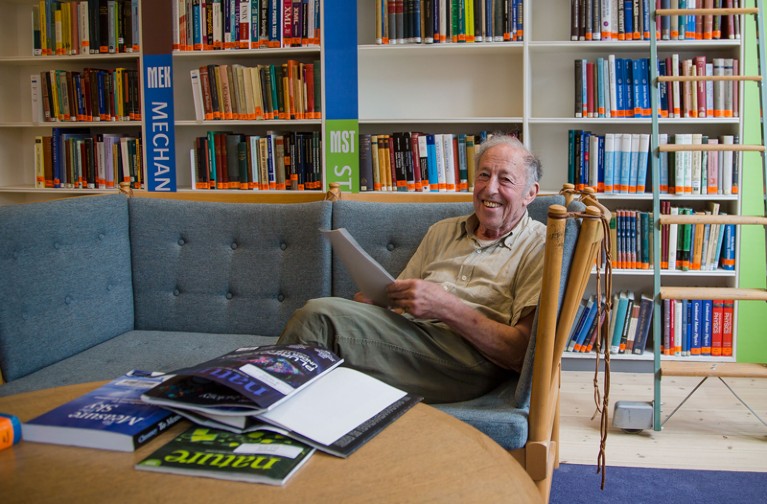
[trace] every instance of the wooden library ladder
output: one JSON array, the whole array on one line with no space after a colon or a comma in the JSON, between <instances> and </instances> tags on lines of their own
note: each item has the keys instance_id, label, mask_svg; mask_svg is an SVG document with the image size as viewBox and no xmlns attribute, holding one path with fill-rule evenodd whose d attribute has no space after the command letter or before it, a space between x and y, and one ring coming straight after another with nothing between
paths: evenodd
<instances>
[{"instance_id":1,"label":"wooden library ladder","mask_svg":"<svg viewBox=\"0 0 767 504\"><path fill-rule=\"evenodd\" d=\"M662 225L675 224L711 224L758 225L763 226L767 245L767 157L764 152L767 141L763 112L767 99L767 92L762 77L767 70L764 39L761 30L765 27L762 0L754 0L755 7L729 8L657 9L651 17L651 47L652 115L653 213L658 217L655 226L656 238ZM681 151L709 151L714 152L729 151L737 153L757 152L761 155L764 206L761 216L733 215L665 215L660 213L659 182L659 157L662 152L672 153ZM753 82L759 86L761 144L754 145L738 144L729 145L717 144L700 145L658 144L659 82L687 82L691 81L720 81ZM657 41L656 22L661 16L675 16L706 15L753 16L757 43L758 75L706 76L658 76ZM654 275L655 306L654 313L654 356L655 392L653 405L654 413L654 430L660 430L664 422L660 422L660 381L662 376L693 376L704 377L701 381L665 420L670 418L707 378L714 376L720 379L735 396L753 413L752 409L732 390L722 378L740 376L744 373L753 377L767 377L767 369L754 364L665 361L661 363L660 351L661 317L662 299L722 299L767 301L767 280L764 288L692 287L662 286L660 280L660 261L656 260ZM654 246L655 257L659 257L659 239ZM755 415L763 423L767 424L762 419Z\"/></svg>"}]
</instances>

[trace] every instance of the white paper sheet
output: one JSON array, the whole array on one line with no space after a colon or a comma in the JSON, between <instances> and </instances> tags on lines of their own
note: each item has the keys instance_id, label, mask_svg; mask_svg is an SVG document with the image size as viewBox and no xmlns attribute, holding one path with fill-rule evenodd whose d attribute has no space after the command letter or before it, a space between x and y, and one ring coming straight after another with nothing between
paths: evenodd
<instances>
[{"instance_id":1,"label":"white paper sheet","mask_svg":"<svg viewBox=\"0 0 767 504\"><path fill-rule=\"evenodd\" d=\"M388 297L386 293L386 287L395 280L381 265L364 250L345 228L341 228L333 230L319 230L332 243L334 253L338 255L361 292L376 304L384 307L388 306Z\"/></svg>"}]
</instances>

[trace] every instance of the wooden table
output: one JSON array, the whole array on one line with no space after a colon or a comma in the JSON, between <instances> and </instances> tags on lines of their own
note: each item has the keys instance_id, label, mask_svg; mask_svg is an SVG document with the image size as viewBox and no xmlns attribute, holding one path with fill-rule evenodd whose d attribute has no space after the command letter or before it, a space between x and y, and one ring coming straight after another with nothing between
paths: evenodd
<instances>
[{"instance_id":1,"label":"wooden table","mask_svg":"<svg viewBox=\"0 0 767 504\"><path fill-rule=\"evenodd\" d=\"M138 471L133 468L135 464L189 425L183 422L133 453L117 452L28 442L24 442L0 452L0 500L3 504L53 502L121 503L192 502L272 503L417 502L535 503L543 502L531 479L511 455L479 431L430 406L418 404L346 460L318 452L283 487ZM96 387L99 383L90 383L50 389L0 398L0 412L16 414L23 422Z\"/></svg>"}]
</instances>

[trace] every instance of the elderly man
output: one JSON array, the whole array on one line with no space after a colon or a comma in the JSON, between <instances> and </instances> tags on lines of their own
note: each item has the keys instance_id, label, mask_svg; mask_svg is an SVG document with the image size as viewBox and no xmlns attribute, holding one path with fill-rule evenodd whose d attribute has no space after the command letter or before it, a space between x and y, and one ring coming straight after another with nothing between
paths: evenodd
<instances>
[{"instance_id":1,"label":"elderly man","mask_svg":"<svg viewBox=\"0 0 767 504\"><path fill-rule=\"evenodd\" d=\"M504 135L494 135L480 145L477 153L473 198L474 214L442 220L432 225L404 270L388 288L389 308L375 306L359 292L353 300L330 298L312 299L289 320L279 340L280 344L301 343L318 345L332 350L345 359L347 364L406 391L423 396L427 402L452 402L480 396L495 387L509 371L519 371L527 348L541 283L545 226L527 216L527 205L538 195L541 163L517 138Z\"/></svg>"}]
</instances>

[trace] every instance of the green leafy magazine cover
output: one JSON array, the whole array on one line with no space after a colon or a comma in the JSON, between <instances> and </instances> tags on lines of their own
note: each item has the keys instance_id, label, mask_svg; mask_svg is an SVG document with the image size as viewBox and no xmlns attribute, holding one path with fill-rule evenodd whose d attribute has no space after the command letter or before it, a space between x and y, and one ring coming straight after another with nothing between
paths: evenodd
<instances>
[{"instance_id":1,"label":"green leafy magazine cover","mask_svg":"<svg viewBox=\"0 0 767 504\"><path fill-rule=\"evenodd\" d=\"M182 433L136 465L135 469L184 475L197 476L276 485L283 485L310 457L314 453L314 449L305 444L282 435L276 429L262 430L241 434L195 426Z\"/></svg>"}]
</instances>

